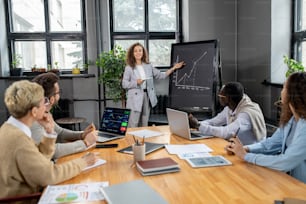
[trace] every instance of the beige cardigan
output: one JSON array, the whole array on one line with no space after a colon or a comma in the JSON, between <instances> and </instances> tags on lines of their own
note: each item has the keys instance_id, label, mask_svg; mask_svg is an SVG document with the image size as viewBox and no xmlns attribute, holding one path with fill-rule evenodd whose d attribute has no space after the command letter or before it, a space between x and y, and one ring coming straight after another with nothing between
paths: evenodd
<instances>
[{"instance_id":1,"label":"beige cardigan","mask_svg":"<svg viewBox=\"0 0 306 204\"><path fill-rule=\"evenodd\" d=\"M18 128L5 122L0 129L0 159L1 163L0 168L0 184L1 188L0 193L0 197L4 197L16 195L32 193L41 190L42 187L49 185L58 183L69 179L79 174L82 169L86 167L86 162L80 158L61 164L54 164L50 159L53 153L54 149L49 147L54 147L55 139L44 138L38 148L35 144L34 141Z\"/></svg>"},{"instance_id":2,"label":"beige cardigan","mask_svg":"<svg viewBox=\"0 0 306 204\"><path fill-rule=\"evenodd\" d=\"M258 141L259 141L266 137L266 133L265 122L264 117L260 108L258 104L252 101L251 100L245 93L243 97L237 106L235 110L236 113L233 119L234 120L236 120L237 115L242 112L247 113L249 116L251 121L254 134L256 137Z\"/></svg>"}]
</instances>

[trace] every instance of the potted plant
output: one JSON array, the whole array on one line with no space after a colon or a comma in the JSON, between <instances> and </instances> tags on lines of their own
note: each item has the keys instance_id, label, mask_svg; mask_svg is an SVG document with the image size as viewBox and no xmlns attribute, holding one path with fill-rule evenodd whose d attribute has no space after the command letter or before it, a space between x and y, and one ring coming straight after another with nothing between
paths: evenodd
<instances>
[{"instance_id":1,"label":"potted plant","mask_svg":"<svg viewBox=\"0 0 306 204\"><path fill-rule=\"evenodd\" d=\"M100 74L99 79L98 78L99 83L103 83L105 87L105 93L107 98L114 100L114 102L118 102L120 100L122 101L122 105L124 108L125 104L125 91L122 87L121 83L124 70L126 64L125 61L126 56L126 52L121 46L117 45L115 45L114 49L111 50L107 52L104 52L100 53L96 61L96 65L101 68L102 73Z\"/></svg>"},{"instance_id":2,"label":"potted plant","mask_svg":"<svg viewBox=\"0 0 306 204\"><path fill-rule=\"evenodd\" d=\"M19 67L21 63L22 57L22 56L18 54L14 54L12 57L12 59L10 73L11 76L22 76L23 72L23 69Z\"/></svg>"},{"instance_id":3,"label":"potted plant","mask_svg":"<svg viewBox=\"0 0 306 204\"><path fill-rule=\"evenodd\" d=\"M89 74L88 73L89 66L94 64L95 63L91 60L89 60L82 65L83 69L83 73L85 74Z\"/></svg>"},{"instance_id":4,"label":"potted plant","mask_svg":"<svg viewBox=\"0 0 306 204\"><path fill-rule=\"evenodd\" d=\"M50 69L47 70L50 72L52 72L56 74L59 74L59 64L56 60L54 63L54 65L52 68L50 65Z\"/></svg>"},{"instance_id":5,"label":"potted plant","mask_svg":"<svg viewBox=\"0 0 306 204\"><path fill-rule=\"evenodd\" d=\"M72 67L72 74L80 74L80 68L78 67L78 63L73 69Z\"/></svg>"},{"instance_id":6,"label":"potted plant","mask_svg":"<svg viewBox=\"0 0 306 204\"><path fill-rule=\"evenodd\" d=\"M286 73L286 77L287 77L291 74L295 72L299 72L304 71L304 67L302 63L295 60L296 59L291 59L287 56L284 56L284 62L288 67L288 69Z\"/></svg>"},{"instance_id":7,"label":"potted plant","mask_svg":"<svg viewBox=\"0 0 306 204\"><path fill-rule=\"evenodd\" d=\"M297 61L294 59L290 58L287 56L283 56L284 63L286 64L288 68L285 74L286 78L292 74L292 73L296 72L300 72L304 71L304 67L302 63ZM277 119L279 119L281 110L281 99L279 96L279 100L277 100L274 104L277 108Z\"/></svg>"}]
</instances>

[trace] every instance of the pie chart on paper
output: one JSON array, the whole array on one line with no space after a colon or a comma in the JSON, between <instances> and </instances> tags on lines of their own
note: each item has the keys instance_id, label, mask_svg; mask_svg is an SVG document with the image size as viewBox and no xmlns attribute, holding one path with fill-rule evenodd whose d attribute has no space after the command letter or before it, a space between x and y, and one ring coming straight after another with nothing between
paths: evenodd
<instances>
[{"instance_id":1,"label":"pie chart on paper","mask_svg":"<svg viewBox=\"0 0 306 204\"><path fill-rule=\"evenodd\" d=\"M68 192L70 193L59 194L61 195L57 196L56 201L59 202L70 202L75 200L78 199L78 195L76 193L70 192L72 193Z\"/></svg>"}]
</instances>

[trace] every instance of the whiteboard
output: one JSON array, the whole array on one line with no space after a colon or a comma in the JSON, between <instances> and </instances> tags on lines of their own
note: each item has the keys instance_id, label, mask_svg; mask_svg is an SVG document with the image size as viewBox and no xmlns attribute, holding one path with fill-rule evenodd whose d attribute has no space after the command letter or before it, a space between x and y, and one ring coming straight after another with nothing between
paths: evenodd
<instances>
[{"instance_id":1,"label":"whiteboard","mask_svg":"<svg viewBox=\"0 0 306 204\"><path fill-rule=\"evenodd\" d=\"M173 108L188 110L210 111L214 112L216 104L216 94L221 76L219 52L219 44L217 40L211 40L207 41L204 41L172 44L171 57L171 63L172 65L177 62L183 61L187 64L182 68L177 70L170 76L169 85L169 106Z\"/></svg>"}]
</instances>

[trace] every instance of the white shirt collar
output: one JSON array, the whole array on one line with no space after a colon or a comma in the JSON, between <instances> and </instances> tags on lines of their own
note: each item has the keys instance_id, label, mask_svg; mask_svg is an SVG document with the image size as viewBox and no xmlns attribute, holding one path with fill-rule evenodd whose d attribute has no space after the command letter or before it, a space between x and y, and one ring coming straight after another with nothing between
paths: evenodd
<instances>
[{"instance_id":1,"label":"white shirt collar","mask_svg":"<svg viewBox=\"0 0 306 204\"><path fill-rule=\"evenodd\" d=\"M31 131L29 127L17 119L12 116L11 115L7 121L7 123L8 123L16 127L22 131L29 137L31 138Z\"/></svg>"}]
</instances>

